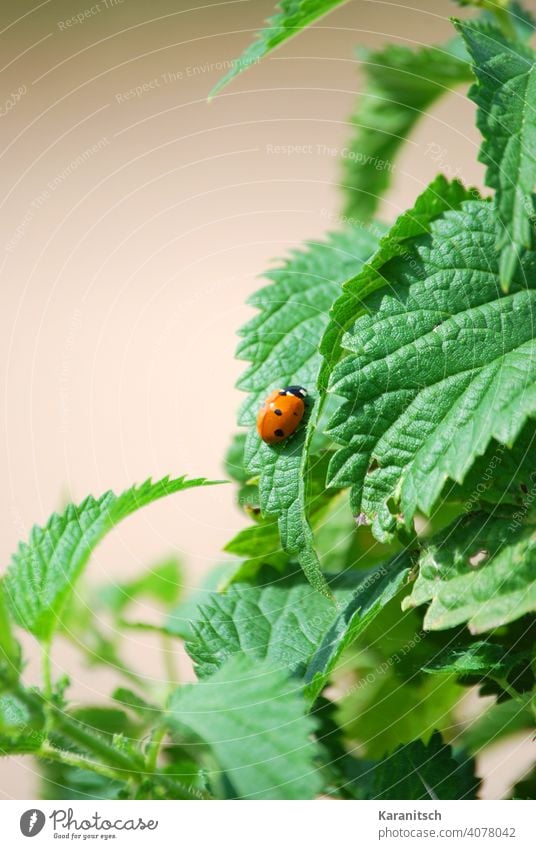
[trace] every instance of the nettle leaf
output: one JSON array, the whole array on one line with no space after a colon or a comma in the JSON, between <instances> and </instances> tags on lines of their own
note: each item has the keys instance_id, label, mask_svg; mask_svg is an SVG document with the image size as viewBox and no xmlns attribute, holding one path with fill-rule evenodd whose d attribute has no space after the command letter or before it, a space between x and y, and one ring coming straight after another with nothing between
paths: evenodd
<instances>
[{"instance_id":1,"label":"nettle leaf","mask_svg":"<svg viewBox=\"0 0 536 849\"><path fill-rule=\"evenodd\" d=\"M372 764L364 769L357 786L362 788L362 798L371 799L399 800L475 799L480 784L479 779L475 777L475 763L470 759L459 759L454 757L451 747L443 744L440 733L435 733L427 746L418 740L399 748L391 755L376 764Z\"/></svg>"},{"instance_id":2,"label":"nettle leaf","mask_svg":"<svg viewBox=\"0 0 536 849\"><path fill-rule=\"evenodd\" d=\"M391 562L379 566L362 575L362 580L353 597L339 615L327 633L309 662L305 675L308 696L314 700L323 689L342 654L363 632L381 612L385 605L400 591L407 581L411 566L411 561L407 552L396 556Z\"/></svg>"},{"instance_id":3,"label":"nettle leaf","mask_svg":"<svg viewBox=\"0 0 536 849\"><path fill-rule=\"evenodd\" d=\"M257 35L257 39L247 48L231 69L217 84L212 91L210 97L214 96L234 78L246 68L260 61L263 57L286 41L342 3L347 0L280 0L277 6L277 11L267 22L267 27Z\"/></svg>"},{"instance_id":4,"label":"nettle leaf","mask_svg":"<svg viewBox=\"0 0 536 849\"><path fill-rule=\"evenodd\" d=\"M126 712L118 708L96 705L83 705L72 709L70 715L85 727L86 730L95 730L105 735L125 734L130 737L134 735L136 730L134 725L129 718Z\"/></svg>"},{"instance_id":5,"label":"nettle leaf","mask_svg":"<svg viewBox=\"0 0 536 849\"><path fill-rule=\"evenodd\" d=\"M475 719L462 733L462 740L465 747L473 754L477 755L488 746L496 743L506 737L527 729L534 729L534 713L532 708L536 705L535 694L521 694L515 699L510 699L500 703L494 703Z\"/></svg>"},{"instance_id":6,"label":"nettle leaf","mask_svg":"<svg viewBox=\"0 0 536 849\"><path fill-rule=\"evenodd\" d=\"M466 623L472 633L479 634L513 621L528 613L536 611L536 524L534 520L521 521L513 517L490 517L483 513L463 517L424 547L421 553L419 573L411 594L404 601L405 608L430 603L424 618L424 629L439 630Z\"/></svg>"},{"instance_id":7,"label":"nettle leaf","mask_svg":"<svg viewBox=\"0 0 536 849\"><path fill-rule=\"evenodd\" d=\"M43 730L43 717L38 711L30 708L17 696L11 693L2 693L0 697L0 756L5 755L23 754L35 752L40 748L46 736Z\"/></svg>"},{"instance_id":8,"label":"nettle leaf","mask_svg":"<svg viewBox=\"0 0 536 849\"><path fill-rule=\"evenodd\" d=\"M21 648L13 633L9 613L7 608L3 581L0 579L0 691L5 687L10 687L19 677L22 663Z\"/></svg>"},{"instance_id":9,"label":"nettle leaf","mask_svg":"<svg viewBox=\"0 0 536 849\"><path fill-rule=\"evenodd\" d=\"M396 671L396 660L389 659L383 666L379 664L363 674L353 685L349 695L338 704L337 720L343 729L347 738L359 744L359 750L364 756L374 758L384 757L388 752L392 752L399 746L418 739L427 743L435 730L449 732L455 720L453 712L465 692L463 688L455 683L454 678L422 676L415 675L407 679Z\"/></svg>"},{"instance_id":10,"label":"nettle leaf","mask_svg":"<svg viewBox=\"0 0 536 849\"><path fill-rule=\"evenodd\" d=\"M76 801L113 800L120 798L125 789L125 785L90 771L68 766L54 761L41 762L40 798L44 800L55 800L59 799Z\"/></svg>"},{"instance_id":11,"label":"nettle leaf","mask_svg":"<svg viewBox=\"0 0 536 849\"><path fill-rule=\"evenodd\" d=\"M354 514L364 514L371 522L376 538L387 541L401 520L408 528L417 509L429 516L448 479L461 483L476 458L484 453L492 439L511 446L529 417L536 413L536 343L534 337L536 296L536 255L527 251L508 295L500 290L498 258L494 250L495 219L491 203L467 201L457 210L444 213L430 225L430 234L413 239L404 256L398 256L382 266L383 288L362 298L362 312L344 338L343 347L349 352L332 373L331 390L346 399L333 418L328 432L343 446L332 460L328 482L331 486L352 487L351 504Z\"/></svg>"},{"instance_id":12,"label":"nettle leaf","mask_svg":"<svg viewBox=\"0 0 536 849\"><path fill-rule=\"evenodd\" d=\"M193 637L192 623L198 619L200 613L200 606L207 603L213 592L220 589L228 583L236 570L236 565L230 561L216 565L205 577L200 586L196 588L177 604L169 613L164 625L165 632L187 640Z\"/></svg>"},{"instance_id":13,"label":"nettle leaf","mask_svg":"<svg viewBox=\"0 0 536 849\"><path fill-rule=\"evenodd\" d=\"M535 213L533 195L536 181L536 52L523 44L507 41L499 29L488 24L467 21L455 23L464 39L473 60L477 82L468 93L478 106L477 123L484 138L479 158L487 166L486 184L495 189L495 206L497 213L497 247L501 252L500 272L502 285L507 290L511 282L520 254L532 246L533 223Z\"/></svg>"},{"instance_id":14,"label":"nettle leaf","mask_svg":"<svg viewBox=\"0 0 536 849\"><path fill-rule=\"evenodd\" d=\"M315 726L313 719L305 715L305 703L298 684L288 678L286 670L241 654L231 658L207 681L178 688L171 697L167 722L171 729L180 734L192 732L208 745L239 798L246 799L311 799L320 791L320 777L314 764L319 748L310 738Z\"/></svg>"},{"instance_id":15,"label":"nettle leaf","mask_svg":"<svg viewBox=\"0 0 536 849\"><path fill-rule=\"evenodd\" d=\"M238 483L237 496L237 503L244 511L252 516L258 515L259 509L259 499L257 483L251 480L251 476L245 466L244 457L246 438L246 434L242 432L234 435L226 455L224 465L225 471L229 478Z\"/></svg>"},{"instance_id":16,"label":"nettle leaf","mask_svg":"<svg viewBox=\"0 0 536 849\"><path fill-rule=\"evenodd\" d=\"M245 461L250 473L260 476L259 489L260 506L265 515L278 517L282 548L297 555L304 571L315 588L328 593L314 549L311 529L305 518L308 480L313 477L316 460L312 460L313 467L308 463L306 447L312 434L316 403L315 390L320 363L318 344L328 320L328 311L339 293L342 281L356 273L375 247L376 237L368 231L351 230L344 233L330 235L325 242L310 242L304 250L296 251L282 267L266 273L273 282L253 295L248 302L261 311L240 330L243 340L238 348L237 357L251 362L237 386L249 394L240 414L240 424L250 427L246 442ZM296 384L304 386L310 394L307 422L289 441L269 446L261 441L254 426L257 411L270 391L276 388Z\"/></svg>"},{"instance_id":17,"label":"nettle leaf","mask_svg":"<svg viewBox=\"0 0 536 849\"><path fill-rule=\"evenodd\" d=\"M517 38L523 41L529 41L536 29L536 19L518 0L454 0L459 6L464 7L472 6L483 10L483 15L479 20L496 25L500 23L513 32Z\"/></svg>"},{"instance_id":18,"label":"nettle leaf","mask_svg":"<svg viewBox=\"0 0 536 849\"><path fill-rule=\"evenodd\" d=\"M245 559L238 568L238 573L242 575L246 574L253 575L266 563L276 568L283 569L289 561L289 555L285 553L281 547L278 525L277 521L272 519L263 519L257 523L242 529L227 543L224 550L229 553ZM237 579L233 576L233 582Z\"/></svg>"},{"instance_id":19,"label":"nettle leaf","mask_svg":"<svg viewBox=\"0 0 536 849\"><path fill-rule=\"evenodd\" d=\"M305 666L337 616L337 610L333 603L312 589L299 569L292 574L278 577L266 569L259 576L257 585L235 583L223 594L214 594L206 605L201 607L199 616L193 627L194 637L185 647L196 665L197 676L204 678L216 671L231 656L241 653L260 660L269 660L276 666L285 666L290 672L300 675L305 671ZM352 593L352 589L336 586L331 588L338 603L343 604Z\"/></svg>"},{"instance_id":20,"label":"nettle leaf","mask_svg":"<svg viewBox=\"0 0 536 849\"><path fill-rule=\"evenodd\" d=\"M238 532L225 547L226 552L244 558L229 583L253 579L264 565L269 565L283 572L291 560L290 554L282 548L278 519L260 517L255 523ZM310 471L307 490L305 494L304 515L308 517L310 525L313 529L322 524L336 497L340 495L339 491L326 489L325 482L332 452L325 451L320 454L310 454L307 459ZM315 544L315 550L319 550Z\"/></svg>"},{"instance_id":21,"label":"nettle leaf","mask_svg":"<svg viewBox=\"0 0 536 849\"><path fill-rule=\"evenodd\" d=\"M124 707L129 709L129 710L145 720L149 719L154 720L161 712L161 708L148 702L143 698L129 688L121 687L115 689L112 694L112 698Z\"/></svg>"},{"instance_id":22,"label":"nettle leaf","mask_svg":"<svg viewBox=\"0 0 536 849\"><path fill-rule=\"evenodd\" d=\"M435 101L458 85L473 79L468 57L459 38L441 46L425 46L413 51L407 47L391 44L379 50L361 50L358 55L365 78L365 91L359 97L357 109L351 120L356 133L343 156L343 169L342 184L347 196L346 215L364 220L373 215L381 198L389 186L394 170L394 159L419 120ZM430 148L429 154L434 155L434 149Z\"/></svg>"},{"instance_id":23,"label":"nettle leaf","mask_svg":"<svg viewBox=\"0 0 536 849\"><path fill-rule=\"evenodd\" d=\"M531 771L525 774L519 782L518 780L512 790L510 798L517 800L531 800L533 801L536 795L536 766Z\"/></svg>"},{"instance_id":24,"label":"nettle leaf","mask_svg":"<svg viewBox=\"0 0 536 849\"><path fill-rule=\"evenodd\" d=\"M77 506L70 504L61 515L53 514L46 526L33 528L28 543L21 543L13 557L5 578L5 591L14 617L19 625L44 641L49 640L61 623L62 612L76 582L98 542L119 522L140 508L170 494L187 489L214 483L203 478L188 480L184 477L173 479L166 477L154 483L150 480L126 490L119 496L110 491L96 499L90 496Z\"/></svg>"},{"instance_id":25,"label":"nettle leaf","mask_svg":"<svg viewBox=\"0 0 536 849\"><path fill-rule=\"evenodd\" d=\"M534 35L536 31L536 19L532 13L516 0L511 0L508 6L510 20L514 28L518 38L528 42Z\"/></svg>"},{"instance_id":26,"label":"nettle leaf","mask_svg":"<svg viewBox=\"0 0 536 849\"><path fill-rule=\"evenodd\" d=\"M176 557L172 556L155 564L149 569L131 581L103 586L98 592L99 601L109 608L117 615L121 614L133 601L139 598L149 598L166 605L177 603L184 581L181 565Z\"/></svg>"},{"instance_id":27,"label":"nettle leaf","mask_svg":"<svg viewBox=\"0 0 536 849\"><path fill-rule=\"evenodd\" d=\"M122 747L122 734L126 734L130 737L136 733L136 729L125 712L116 708L103 707L96 705L82 705L63 715L63 719L69 719L68 731L74 732L74 736L55 731L51 739L57 748L73 751L86 756L92 752L83 740L89 736L94 743L117 744L117 750ZM48 760L41 764L41 796L46 799L70 799L74 800L93 799L116 799L124 790L124 784L103 777L88 770L69 766L55 761ZM125 783L129 775L125 774ZM139 762L139 752L136 758Z\"/></svg>"},{"instance_id":28,"label":"nettle leaf","mask_svg":"<svg viewBox=\"0 0 536 849\"><path fill-rule=\"evenodd\" d=\"M327 388L332 370L342 355L342 341L344 334L357 317L365 313L364 298L387 284L383 274L383 267L396 257L406 257L414 238L429 232L432 222L446 211L459 208L462 202L474 196L475 190L466 190L458 180L449 182L440 174L417 199L413 208L403 213L387 233L383 234L377 225L372 225L372 231L380 238L378 247L374 255L354 277L347 280L342 287L342 291L332 307L324 335L320 344L320 352L323 358L319 376L319 385L322 391Z\"/></svg>"},{"instance_id":29,"label":"nettle leaf","mask_svg":"<svg viewBox=\"0 0 536 849\"><path fill-rule=\"evenodd\" d=\"M527 503L536 481L536 470L533 458L536 441L536 428L534 420L530 420L521 431L513 446L509 449L493 440L483 455L477 459L464 478L463 484L446 486L441 496L453 500L462 501L465 513L478 508L483 504L506 504L523 508Z\"/></svg>"},{"instance_id":30,"label":"nettle leaf","mask_svg":"<svg viewBox=\"0 0 536 849\"><path fill-rule=\"evenodd\" d=\"M469 676L476 676L480 677L489 676L504 679L521 666L530 666L530 652L518 652L512 648L489 642L477 641L470 644L450 645L430 660L424 668L424 672L448 674L455 674L462 677Z\"/></svg>"},{"instance_id":31,"label":"nettle leaf","mask_svg":"<svg viewBox=\"0 0 536 849\"><path fill-rule=\"evenodd\" d=\"M23 733L11 736L0 733L0 756L10 756L26 754L33 754L39 750L43 741L43 735L35 732L28 734Z\"/></svg>"}]
</instances>

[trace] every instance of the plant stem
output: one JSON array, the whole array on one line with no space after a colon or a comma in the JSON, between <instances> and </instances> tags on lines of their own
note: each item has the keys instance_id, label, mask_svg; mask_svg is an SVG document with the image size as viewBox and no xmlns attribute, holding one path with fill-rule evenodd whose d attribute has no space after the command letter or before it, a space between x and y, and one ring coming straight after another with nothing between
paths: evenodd
<instances>
[{"instance_id":1,"label":"plant stem","mask_svg":"<svg viewBox=\"0 0 536 849\"><path fill-rule=\"evenodd\" d=\"M98 732L84 725L65 711L56 706L52 700L44 703L46 722L46 730L54 729L77 745L100 758L104 763L97 763L84 756L62 750L52 749L51 759L66 761L65 757L79 758L79 762L70 764L95 771L94 764L101 769L101 773L110 775L113 769L113 776L124 782L130 779L138 783L146 776L145 762L141 753L132 752L127 754L119 749ZM42 704L39 696L19 685L14 691L20 699L32 709ZM50 746L46 742L35 754L39 756L48 757L44 752ZM57 756L60 750L62 757Z\"/></svg>"},{"instance_id":2,"label":"plant stem","mask_svg":"<svg viewBox=\"0 0 536 849\"><path fill-rule=\"evenodd\" d=\"M514 689L504 678L500 678L496 677L495 680L499 685L512 699L525 708L528 706L526 701L523 696Z\"/></svg>"},{"instance_id":3,"label":"plant stem","mask_svg":"<svg viewBox=\"0 0 536 849\"><path fill-rule=\"evenodd\" d=\"M144 762L141 754L137 757L132 754L126 754L110 743L99 733L87 728L75 719L57 708L52 709L52 719L56 728L85 749L100 757L114 768L139 780L144 768Z\"/></svg>"},{"instance_id":4,"label":"plant stem","mask_svg":"<svg viewBox=\"0 0 536 849\"><path fill-rule=\"evenodd\" d=\"M153 773L156 771L158 763L158 757L161 745L166 733L166 728L162 726L154 729L147 751L146 764L147 771Z\"/></svg>"},{"instance_id":5,"label":"plant stem","mask_svg":"<svg viewBox=\"0 0 536 849\"><path fill-rule=\"evenodd\" d=\"M126 779L125 775L117 772L112 768L104 764L92 760L82 755L54 748L49 743L44 742L35 754L40 757L55 761L69 766L91 771L97 774L107 778L125 783Z\"/></svg>"},{"instance_id":6,"label":"plant stem","mask_svg":"<svg viewBox=\"0 0 536 849\"><path fill-rule=\"evenodd\" d=\"M53 689L51 661L51 642L48 640L41 644L42 656L41 654L42 666L43 694L43 708L45 724L45 734L50 729L52 722Z\"/></svg>"},{"instance_id":7,"label":"plant stem","mask_svg":"<svg viewBox=\"0 0 536 849\"><path fill-rule=\"evenodd\" d=\"M43 694L47 704L51 702L53 695L51 663L51 648L50 641L46 641L41 644L42 654L42 667L43 689Z\"/></svg>"},{"instance_id":8,"label":"plant stem","mask_svg":"<svg viewBox=\"0 0 536 849\"><path fill-rule=\"evenodd\" d=\"M179 681L179 678L174 660L173 649L173 644L171 638L167 635L162 635L161 643L165 669L170 689L177 685Z\"/></svg>"}]
</instances>

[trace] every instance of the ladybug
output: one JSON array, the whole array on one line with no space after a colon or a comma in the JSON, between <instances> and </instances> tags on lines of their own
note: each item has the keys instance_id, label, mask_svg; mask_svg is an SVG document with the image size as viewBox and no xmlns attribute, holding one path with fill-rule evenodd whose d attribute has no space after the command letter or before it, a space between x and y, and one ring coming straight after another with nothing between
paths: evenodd
<instances>
[{"instance_id":1,"label":"ladybug","mask_svg":"<svg viewBox=\"0 0 536 849\"><path fill-rule=\"evenodd\" d=\"M307 397L307 390L300 386L289 386L282 389L276 389L268 396L259 411L257 417L257 430L262 440L268 444L277 444L291 436L297 429L303 417L305 410L305 401Z\"/></svg>"}]
</instances>

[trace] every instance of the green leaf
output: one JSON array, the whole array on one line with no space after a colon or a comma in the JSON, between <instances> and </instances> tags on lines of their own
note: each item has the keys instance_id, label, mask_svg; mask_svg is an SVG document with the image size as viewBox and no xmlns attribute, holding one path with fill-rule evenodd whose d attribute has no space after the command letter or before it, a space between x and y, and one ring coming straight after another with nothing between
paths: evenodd
<instances>
[{"instance_id":1,"label":"green leaf","mask_svg":"<svg viewBox=\"0 0 536 849\"><path fill-rule=\"evenodd\" d=\"M176 557L169 557L153 566L137 578L129 582L112 584L102 587L98 593L99 599L116 614L120 614L132 601L140 597L147 597L167 605L176 603L181 593L183 576L180 564Z\"/></svg>"},{"instance_id":2,"label":"green leaf","mask_svg":"<svg viewBox=\"0 0 536 849\"><path fill-rule=\"evenodd\" d=\"M249 580L255 577L263 565L269 565L282 572L289 564L291 557L281 546L279 523L275 520L268 518L261 518L254 524L241 530L225 547L225 551L245 559L238 566L236 572L230 579L230 583ZM335 498L341 494L337 491L326 489L325 480L331 456L330 452L326 451L320 454L311 454L308 458L310 474L304 512L313 528L323 524Z\"/></svg>"},{"instance_id":3,"label":"green leaf","mask_svg":"<svg viewBox=\"0 0 536 849\"><path fill-rule=\"evenodd\" d=\"M413 675L409 679L398 673L396 655L386 662L363 672L351 689L350 694L341 701L337 713L337 721L344 730L346 737L359 745L360 752L367 757L382 757L402 744L410 743L418 739L426 744L435 730L449 732L455 720L453 712L465 690L455 683L454 678Z\"/></svg>"},{"instance_id":4,"label":"green leaf","mask_svg":"<svg viewBox=\"0 0 536 849\"><path fill-rule=\"evenodd\" d=\"M482 677L487 676L504 678L519 664L530 665L530 657L528 652L518 652L504 646L489 642L477 641L469 644L450 645L438 654L424 667L424 671L432 673L455 674L463 677L468 676L475 676Z\"/></svg>"},{"instance_id":5,"label":"green leaf","mask_svg":"<svg viewBox=\"0 0 536 849\"><path fill-rule=\"evenodd\" d=\"M44 641L48 641L61 622L62 612L76 582L98 542L119 522L140 508L163 497L182 490L214 483L202 478L189 480L183 477L175 479L165 478L153 484L150 479L140 486L134 486L118 496L109 491L97 499L90 496L77 506L70 504L61 515L53 514L45 528L33 527L28 543L21 543L13 557L5 579L5 590L14 617L19 625Z\"/></svg>"},{"instance_id":6,"label":"green leaf","mask_svg":"<svg viewBox=\"0 0 536 849\"><path fill-rule=\"evenodd\" d=\"M94 705L82 705L68 713L64 712L61 717L65 724L60 733L55 731L52 736L55 747L84 755L95 754L87 744L88 739L96 748L96 753L107 761L106 751L99 751L100 746L115 745L116 735L123 733L130 735L134 733L134 727L125 712L116 708ZM123 783L105 778L90 771L50 760L41 763L42 780L41 787L42 798L82 800L87 799L116 799L125 788ZM125 772L125 784L130 775Z\"/></svg>"},{"instance_id":7,"label":"green leaf","mask_svg":"<svg viewBox=\"0 0 536 849\"><path fill-rule=\"evenodd\" d=\"M155 705L151 704L130 689L122 687L118 687L112 694L112 698L126 708L140 716L143 719L149 719L154 720L156 716L160 713L161 709Z\"/></svg>"},{"instance_id":8,"label":"green leaf","mask_svg":"<svg viewBox=\"0 0 536 849\"><path fill-rule=\"evenodd\" d=\"M257 35L257 39L247 48L231 69L217 84L213 89L210 96L212 98L235 77L246 68L260 61L263 57L286 41L342 3L347 0L280 0L277 7L278 11L267 21L268 26Z\"/></svg>"},{"instance_id":9,"label":"green leaf","mask_svg":"<svg viewBox=\"0 0 536 849\"><path fill-rule=\"evenodd\" d=\"M512 0L508 5L510 15L510 19L515 29L518 38L524 41L529 42L536 32L536 19L532 13L516 0Z\"/></svg>"},{"instance_id":10,"label":"green leaf","mask_svg":"<svg viewBox=\"0 0 536 849\"><path fill-rule=\"evenodd\" d=\"M219 564L209 572L199 587L195 590L170 611L165 624L166 631L173 635L186 639L191 639L193 635L192 623L197 620L200 614L199 609L200 605L205 604L213 592L226 584L236 570L236 564L227 562Z\"/></svg>"},{"instance_id":11,"label":"green leaf","mask_svg":"<svg viewBox=\"0 0 536 849\"><path fill-rule=\"evenodd\" d=\"M314 549L311 529L305 518L308 480L315 472L308 463L306 447L312 434L315 414L315 390L320 362L318 344L328 320L328 311L340 291L341 283L358 270L374 248L375 240L369 232L352 230L344 233L331 235L325 242L309 243L305 250L296 251L282 267L266 273L272 283L255 293L249 302L261 311L241 329L243 340L238 348L237 357L251 362L237 386L249 394L241 412L240 424L250 427L246 443L245 462L251 474L260 475L259 492L261 509L265 515L278 517L282 548L298 557L306 575L316 589L328 592ZM307 421L287 442L269 446L261 441L254 426L257 410L273 388L296 384L304 386L311 393Z\"/></svg>"},{"instance_id":12,"label":"green leaf","mask_svg":"<svg viewBox=\"0 0 536 849\"><path fill-rule=\"evenodd\" d=\"M330 389L345 398L327 430L343 446L333 458L328 479L329 486L350 487L352 512L367 517L378 540L391 539L398 521L409 527L417 509L429 516L448 479L461 483L477 457L485 452L492 439L510 447L530 416L536 415L536 342L534 336L536 312L536 255L527 252L508 296L500 290L497 257L494 251L495 220L491 203L467 200L460 209L445 213L430 224L430 233L406 243L406 251L381 267L383 287L362 298L360 314L343 340L348 355L335 367Z\"/></svg>"},{"instance_id":13,"label":"green leaf","mask_svg":"<svg viewBox=\"0 0 536 849\"><path fill-rule=\"evenodd\" d=\"M297 683L288 679L286 671L267 663L240 655L231 658L209 680L193 685L188 685L175 690L170 701L168 722L171 728L181 734L192 732L208 745L221 768L235 789L238 799L312 799L320 789L320 780L314 764L317 748L310 738L314 725L313 720L305 715L305 704Z\"/></svg>"},{"instance_id":14,"label":"green leaf","mask_svg":"<svg viewBox=\"0 0 536 849\"><path fill-rule=\"evenodd\" d=\"M125 711L117 708L97 705L86 705L77 707L71 711L71 716L80 723L89 731L93 729L106 735L125 734L132 735L134 732L134 727Z\"/></svg>"},{"instance_id":15,"label":"green leaf","mask_svg":"<svg viewBox=\"0 0 536 849\"><path fill-rule=\"evenodd\" d=\"M337 611L332 602L313 590L305 580L301 571L281 578L266 570L259 576L257 585L235 583L223 594L214 594L206 605L201 606L199 618L193 626L194 637L185 647L196 665L196 672L200 678L205 678L221 667L229 657L241 653L260 660L269 660L276 666L282 666L299 675L303 674L306 664L337 616ZM346 599L351 591L334 589L336 600Z\"/></svg>"},{"instance_id":16,"label":"green leaf","mask_svg":"<svg viewBox=\"0 0 536 849\"><path fill-rule=\"evenodd\" d=\"M73 767L54 761L41 762L41 781L40 798L44 800L71 800L76 801L113 800L123 797L119 794L123 794L126 785L94 773L94 772Z\"/></svg>"},{"instance_id":17,"label":"green leaf","mask_svg":"<svg viewBox=\"0 0 536 849\"><path fill-rule=\"evenodd\" d=\"M318 384L323 391L327 388L331 371L342 355L342 340L345 332L358 317L365 313L364 300L370 294L386 285L387 281L382 270L395 258L407 256L414 238L429 233L433 221L441 216L445 211L459 208L463 200L469 199L476 190L466 190L459 181L449 182L440 174L417 199L413 208L404 212L386 234L374 224L374 232L381 237L376 252L357 275L346 281L330 312L330 318L320 345L320 351L323 357Z\"/></svg>"},{"instance_id":18,"label":"green leaf","mask_svg":"<svg viewBox=\"0 0 536 849\"><path fill-rule=\"evenodd\" d=\"M512 517L491 517L481 513L463 517L428 543L421 553L419 573L411 594L404 601L405 607L430 603L424 618L424 628L432 630L447 629L466 622L471 633L479 634L513 621L527 613L536 611L536 524L533 519L524 523Z\"/></svg>"},{"instance_id":19,"label":"green leaf","mask_svg":"<svg viewBox=\"0 0 536 849\"><path fill-rule=\"evenodd\" d=\"M28 706L16 695L7 692L0 695L0 755L10 755L31 753L39 749L45 737L43 729L43 716L38 710Z\"/></svg>"},{"instance_id":20,"label":"green leaf","mask_svg":"<svg viewBox=\"0 0 536 849\"><path fill-rule=\"evenodd\" d=\"M520 3L515 0L455 0L460 7L472 6L483 10L482 21L499 25L504 32L508 31L511 36L524 41L529 41L535 32L536 20L530 12Z\"/></svg>"},{"instance_id":21,"label":"green leaf","mask_svg":"<svg viewBox=\"0 0 536 849\"><path fill-rule=\"evenodd\" d=\"M35 732L28 734L21 734L14 736L5 735L0 733L0 756L10 756L35 753L41 746L44 737L40 734Z\"/></svg>"},{"instance_id":22,"label":"green leaf","mask_svg":"<svg viewBox=\"0 0 536 849\"><path fill-rule=\"evenodd\" d=\"M508 291L520 255L532 246L534 211L533 193L536 182L536 55L534 51L520 43L507 41L497 27L471 21L455 23L464 39L473 60L477 82L468 93L478 106L477 123L484 139L479 158L486 166L486 184L495 190L495 207L497 214L497 247L501 252L500 270L502 287Z\"/></svg>"},{"instance_id":23,"label":"green leaf","mask_svg":"<svg viewBox=\"0 0 536 849\"><path fill-rule=\"evenodd\" d=\"M388 563L375 568L362 576L362 580L352 599L339 615L333 625L327 633L309 663L305 675L308 696L313 699L318 696L327 682L341 655L375 619L387 603L399 592L406 582L411 566L409 555L402 553Z\"/></svg>"},{"instance_id":24,"label":"green leaf","mask_svg":"<svg viewBox=\"0 0 536 849\"><path fill-rule=\"evenodd\" d=\"M239 506L247 513L253 516L257 515L259 511L259 500L258 487L257 483L251 481L251 476L246 467L244 459L245 446L246 442L246 434L243 432L234 436L227 452L224 465L226 474L234 481L239 484L237 495L237 501Z\"/></svg>"},{"instance_id":25,"label":"green leaf","mask_svg":"<svg viewBox=\"0 0 536 849\"><path fill-rule=\"evenodd\" d=\"M536 797L536 767L533 767L533 769L523 776L521 780L516 783L512 791L511 798L517 800L534 800Z\"/></svg>"},{"instance_id":26,"label":"green leaf","mask_svg":"<svg viewBox=\"0 0 536 849\"><path fill-rule=\"evenodd\" d=\"M427 746L419 740L401 747L391 755L365 769L359 782L363 793L362 798L380 800L425 800L474 799L478 790L479 782L474 773L475 766L472 760L460 760L454 757L450 746L443 744L440 733L435 733Z\"/></svg>"},{"instance_id":27,"label":"green leaf","mask_svg":"<svg viewBox=\"0 0 536 849\"><path fill-rule=\"evenodd\" d=\"M464 730L462 737L464 746L472 753L476 755L488 746L493 745L505 737L516 733L522 730L534 728L534 716L531 710L531 703L535 698L529 694L525 694L515 700L511 699L507 701L493 704Z\"/></svg>"},{"instance_id":28,"label":"green leaf","mask_svg":"<svg viewBox=\"0 0 536 849\"><path fill-rule=\"evenodd\" d=\"M264 519L241 530L226 544L224 551L246 559L247 569L253 574L265 563L281 569L288 563L289 557L281 548L277 521L270 519ZM243 564L239 568L243 575Z\"/></svg>"},{"instance_id":29,"label":"green leaf","mask_svg":"<svg viewBox=\"0 0 536 849\"><path fill-rule=\"evenodd\" d=\"M490 504L504 504L524 508L534 499L532 494L536 479L536 474L532 457L536 443L536 427L533 420L530 420L521 431L511 450L493 440L483 455L477 459L466 475L462 485L447 485L442 493L442 497L463 502L464 511L468 512Z\"/></svg>"},{"instance_id":30,"label":"green leaf","mask_svg":"<svg viewBox=\"0 0 536 849\"><path fill-rule=\"evenodd\" d=\"M9 688L16 682L20 674L22 661L20 646L13 634L11 623L6 603L3 580L0 580L0 692L4 687Z\"/></svg>"},{"instance_id":31,"label":"green leaf","mask_svg":"<svg viewBox=\"0 0 536 849\"><path fill-rule=\"evenodd\" d=\"M358 54L365 77L364 93L359 96L357 109L351 120L356 134L343 154L343 171L342 184L347 194L346 215L363 220L372 216L391 181L396 156L419 120L438 99L458 85L473 79L467 55L459 39L455 39L443 46L426 46L415 50L391 44L379 50L361 50Z\"/></svg>"}]
</instances>

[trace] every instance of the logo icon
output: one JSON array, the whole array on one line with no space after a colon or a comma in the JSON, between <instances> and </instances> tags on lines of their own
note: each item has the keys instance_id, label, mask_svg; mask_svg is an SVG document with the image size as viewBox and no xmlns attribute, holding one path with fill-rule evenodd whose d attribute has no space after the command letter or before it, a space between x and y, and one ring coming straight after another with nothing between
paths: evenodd
<instances>
[{"instance_id":1,"label":"logo icon","mask_svg":"<svg viewBox=\"0 0 536 849\"><path fill-rule=\"evenodd\" d=\"M30 809L23 813L20 819L20 829L23 835L27 837L33 837L40 833L44 826L46 820L45 815L40 809Z\"/></svg>"}]
</instances>

